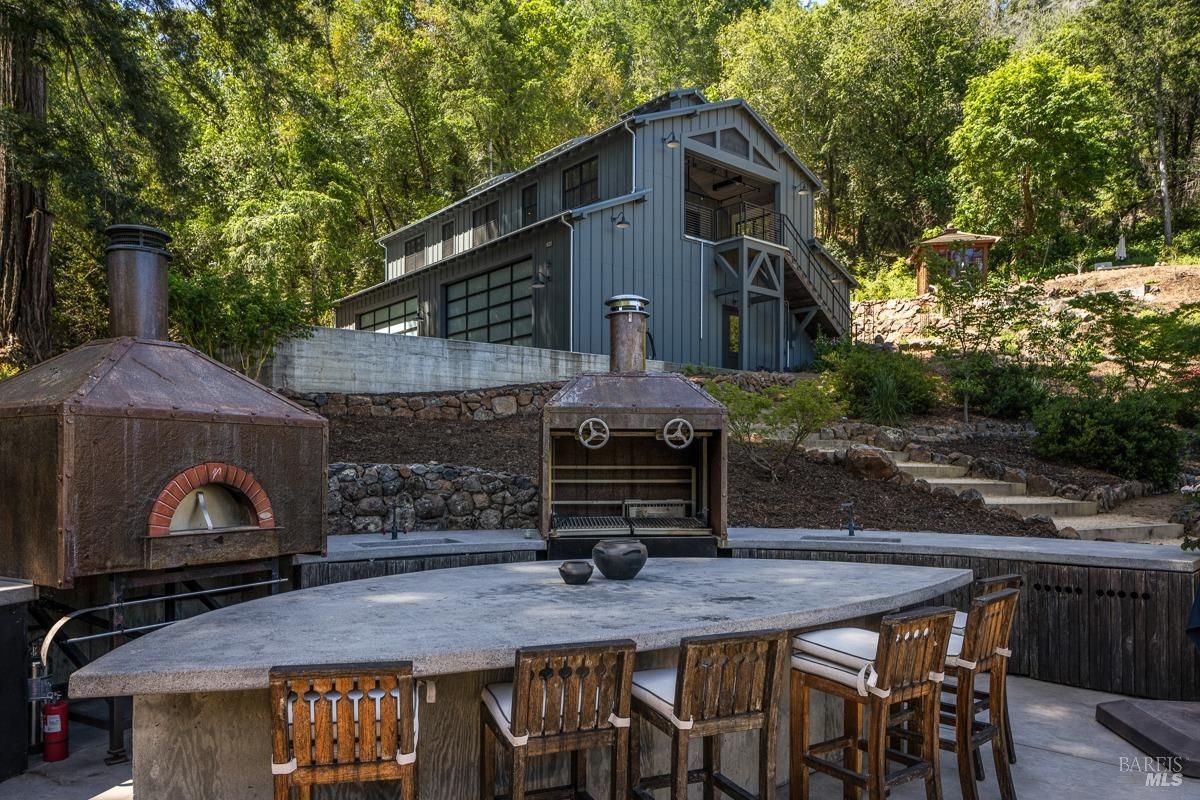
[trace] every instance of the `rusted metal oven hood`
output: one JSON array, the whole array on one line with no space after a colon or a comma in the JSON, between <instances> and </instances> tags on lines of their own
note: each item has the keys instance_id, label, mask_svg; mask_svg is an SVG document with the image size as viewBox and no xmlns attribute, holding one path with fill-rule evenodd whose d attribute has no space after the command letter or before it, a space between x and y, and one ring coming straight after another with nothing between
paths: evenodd
<instances>
[{"instance_id":1,"label":"rusted metal oven hood","mask_svg":"<svg viewBox=\"0 0 1200 800\"><path fill-rule=\"evenodd\" d=\"M152 338L125 336L90 342L0 383L0 574L27 579L41 585L66 587L85 576L272 558L294 553L323 551L327 421L188 346L153 337L166 334L166 235L135 225L116 229L109 259L113 331L130 330Z\"/></svg>"}]
</instances>

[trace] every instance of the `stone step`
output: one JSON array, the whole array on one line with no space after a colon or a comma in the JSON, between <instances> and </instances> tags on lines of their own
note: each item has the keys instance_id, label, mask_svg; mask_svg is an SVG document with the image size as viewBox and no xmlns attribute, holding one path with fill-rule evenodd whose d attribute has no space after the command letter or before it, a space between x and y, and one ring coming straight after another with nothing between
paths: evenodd
<instances>
[{"instance_id":1,"label":"stone step","mask_svg":"<svg viewBox=\"0 0 1200 800\"><path fill-rule=\"evenodd\" d=\"M1008 482L979 478L955 477L944 478L920 476L928 482L931 487L946 486L959 493L967 489L974 489L980 492L986 498L1008 496L1024 496L1026 491L1025 483Z\"/></svg>"},{"instance_id":2,"label":"stone step","mask_svg":"<svg viewBox=\"0 0 1200 800\"><path fill-rule=\"evenodd\" d=\"M1024 516L1042 515L1050 517L1068 517L1093 516L1097 514L1097 505L1095 501L1087 500L1071 500L1054 496L992 496L984 498L986 505L994 507L1011 507L1017 509Z\"/></svg>"},{"instance_id":3,"label":"stone step","mask_svg":"<svg viewBox=\"0 0 1200 800\"><path fill-rule=\"evenodd\" d=\"M1058 529L1071 528L1075 530L1081 539L1093 540L1100 539L1123 542L1179 538L1183 536L1183 524L1119 514L1100 514L1093 516L1058 516L1051 518Z\"/></svg>"},{"instance_id":4,"label":"stone step","mask_svg":"<svg viewBox=\"0 0 1200 800\"><path fill-rule=\"evenodd\" d=\"M967 467L944 464L937 464L925 462L896 462L902 471L912 474L914 477L927 479L940 478L957 478L967 476Z\"/></svg>"}]
</instances>

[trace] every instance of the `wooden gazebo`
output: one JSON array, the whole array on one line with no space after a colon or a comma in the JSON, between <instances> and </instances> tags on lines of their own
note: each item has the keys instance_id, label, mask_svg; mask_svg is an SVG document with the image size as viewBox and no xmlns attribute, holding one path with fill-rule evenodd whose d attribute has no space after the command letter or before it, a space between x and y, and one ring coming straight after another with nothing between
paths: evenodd
<instances>
[{"instance_id":1,"label":"wooden gazebo","mask_svg":"<svg viewBox=\"0 0 1200 800\"><path fill-rule=\"evenodd\" d=\"M925 239L919 242L911 259L916 266L917 276L917 294L925 294L929 288L927 254L931 253L952 263L952 274L964 267L972 267L979 270L982 278L986 279L987 275L989 251L992 246L1000 241L1000 237L961 231L949 224L940 234Z\"/></svg>"}]
</instances>

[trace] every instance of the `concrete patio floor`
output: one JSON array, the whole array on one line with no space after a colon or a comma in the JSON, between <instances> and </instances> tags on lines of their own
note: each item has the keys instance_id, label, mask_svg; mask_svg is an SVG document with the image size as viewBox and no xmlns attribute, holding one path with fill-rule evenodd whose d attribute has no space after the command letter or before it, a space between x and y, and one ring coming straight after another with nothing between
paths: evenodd
<instances>
[{"instance_id":1,"label":"concrete patio floor","mask_svg":"<svg viewBox=\"0 0 1200 800\"><path fill-rule=\"evenodd\" d=\"M1194 797L1200 794L1200 781L1184 779L1180 786L1147 786L1144 773L1122 771L1121 758L1134 759L1143 755L1095 721L1095 705L1117 696L1019 678L1010 681L1013 721L1018 759L1012 770L1019 797L1029 800L1053 797L1141 800L1145 798ZM50 764L35 762L27 773L0 784L0 800L129 800L133 795L130 765L107 767L103 762L107 741L105 732L82 725L72 726L72 755L67 761ZM942 766L945 798L959 797L958 778L953 755L943 754ZM813 800L841 798L841 788L822 776L814 777ZM979 785L981 800L998 798L990 752L984 752L988 780ZM922 785L915 783L898 788L891 796L897 800L924 797Z\"/></svg>"}]
</instances>

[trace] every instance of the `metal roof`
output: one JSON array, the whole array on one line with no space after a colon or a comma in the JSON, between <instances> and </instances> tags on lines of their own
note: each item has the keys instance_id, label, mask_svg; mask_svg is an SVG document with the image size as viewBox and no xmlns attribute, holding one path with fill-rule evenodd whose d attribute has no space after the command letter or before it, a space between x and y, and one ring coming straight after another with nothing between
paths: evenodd
<instances>
[{"instance_id":1,"label":"metal roof","mask_svg":"<svg viewBox=\"0 0 1200 800\"><path fill-rule=\"evenodd\" d=\"M941 234L922 240L921 245L951 244L962 242L972 242L992 244L1000 241L1001 237L960 231L953 226L948 226Z\"/></svg>"},{"instance_id":2,"label":"metal roof","mask_svg":"<svg viewBox=\"0 0 1200 800\"><path fill-rule=\"evenodd\" d=\"M141 417L152 416L229 421L237 420L289 425L324 426L324 419L245 376L186 345L165 341L123 337L94 341L39 364L0 383L0 417L52 413L102 414Z\"/></svg>"}]
</instances>

